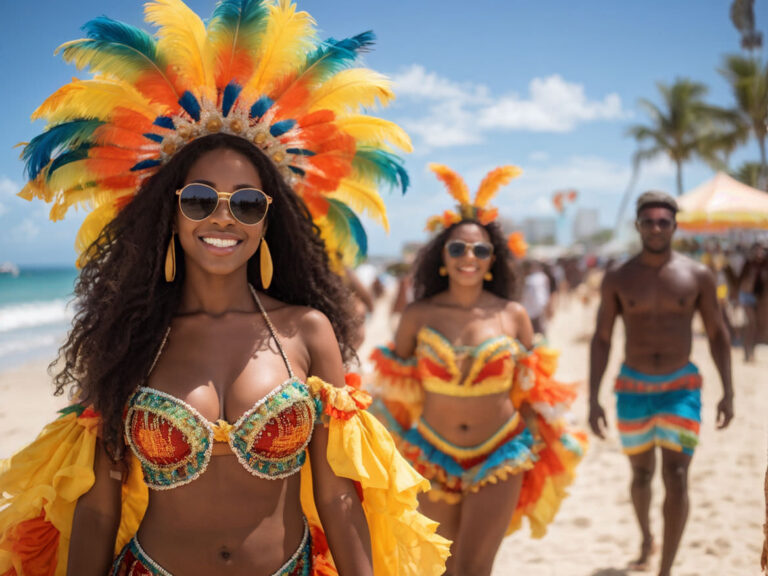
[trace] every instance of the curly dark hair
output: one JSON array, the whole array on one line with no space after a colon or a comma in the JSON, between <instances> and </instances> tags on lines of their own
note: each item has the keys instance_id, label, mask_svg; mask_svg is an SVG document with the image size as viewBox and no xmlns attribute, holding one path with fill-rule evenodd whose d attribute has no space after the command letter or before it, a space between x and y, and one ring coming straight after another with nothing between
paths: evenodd
<instances>
[{"instance_id":1,"label":"curly dark hair","mask_svg":"<svg viewBox=\"0 0 768 576\"><path fill-rule=\"evenodd\" d=\"M356 357L352 344L357 324L347 304L351 300L340 278L330 270L325 246L304 202L285 182L270 159L247 140L226 134L215 134L200 138L188 144L141 186L135 197L104 229L88 251L89 260L82 269L74 291L77 301L77 309L72 328L51 369L58 370L54 377L57 396L70 384L78 398L91 402L104 418L104 445L114 458L122 452L121 422L124 405L136 387L144 382L172 319L178 311L185 274L183 258L178 258L175 281L168 283L164 277L164 262L177 206L174 191L182 186L193 163L203 155L215 149L231 149L248 158L259 173L264 190L273 198L265 235L274 261L274 277L267 294L284 303L311 307L324 313L331 321L345 361ZM248 262L247 277L254 286L261 287L258 252ZM177 254L182 254L179 239L175 238Z\"/></svg>"},{"instance_id":2,"label":"curly dark hair","mask_svg":"<svg viewBox=\"0 0 768 576\"><path fill-rule=\"evenodd\" d=\"M493 277L491 281L484 281L484 289L489 291L504 299L512 299L515 293L515 273L511 264L513 257L509 250L503 233L498 223L494 222L485 225L475 220L467 219L454 224L442 231L420 250L414 268L414 293L416 300L425 299L448 289L449 283L448 277L439 275L439 270L443 264L443 248L451 234L456 228L468 224L476 224L487 232L494 251L495 259L490 271Z\"/></svg>"}]
</instances>

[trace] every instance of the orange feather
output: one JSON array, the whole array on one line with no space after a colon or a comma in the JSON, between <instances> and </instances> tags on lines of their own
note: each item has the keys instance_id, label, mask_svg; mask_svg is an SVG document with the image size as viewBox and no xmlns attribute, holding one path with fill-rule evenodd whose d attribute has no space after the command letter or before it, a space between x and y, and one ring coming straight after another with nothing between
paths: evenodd
<instances>
[{"instance_id":1,"label":"orange feather","mask_svg":"<svg viewBox=\"0 0 768 576\"><path fill-rule=\"evenodd\" d=\"M469 191L465 182L458 174L446 166L431 162L428 166L446 186L450 194L462 205L470 204L470 200Z\"/></svg>"},{"instance_id":2,"label":"orange feather","mask_svg":"<svg viewBox=\"0 0 768 576\"><path fill-rule=\"evenodd\" d=\"M476 194L474 205L478 207L485 207L488 203L496 194L500 188L522 173L521 169L515 166L501 166L488 173L481 183Z\"/></svg>"}]
</instances>

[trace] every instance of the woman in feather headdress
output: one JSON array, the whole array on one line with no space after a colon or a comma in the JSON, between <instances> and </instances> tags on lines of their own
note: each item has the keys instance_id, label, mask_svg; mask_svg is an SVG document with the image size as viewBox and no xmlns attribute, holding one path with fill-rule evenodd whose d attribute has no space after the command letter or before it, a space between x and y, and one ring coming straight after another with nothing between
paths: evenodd
<instances>
[{"instance_id":1,"label":"woman in feather headdress","mask_svg":"<svg viewBox=\"0 0 768 576\"><path fill-rule=\"evenodd\" d=\"M344 370L355 331L344 286L330 268L329 253L350 264L365 253L365 236L354 210L365 210L387 223L376 185L386 181L407 185L406 175L390 147L410 148L407 136L396 125L358 113L361 107L392 98L386 79L371 71L352 67L357 53L371 45L371 32L343 40L317 41L312 18L288 1L221 0L206 25L179 0L153 0L146 5L147 19L159 28L156 36L102 16L84 26L87 37L62 46L64 58L95 73L91 80L76 80L58 90L34 113L49 126L23 148L29 182L20 195L53 203L52 218L61 218L72 205L91 209L77 238L81 272L76 288L78 311L61 353L57 390L72 386L76 401L29 446L0 465L0 573L4 575L268 575L436 575L442 573L449 543L435 534L436 524L417 513L417 494L429 485L399 456L387 431L365 410L371 399Z\"/></svg>"},{"instance_id":2,"label":"woman in feather headdress","mask_svg":"<svg viewBox=\"0 0 768 576\"><path fill-rule=\"evenodd\" d=\"M503 537L519 527L523 515L529 518L533 536L542 536L556 511L585 445L585 435L568 431L561 416L574 397L573 390L552 380L557 354L535 341L531 323L522 306L508 299L514 293L510 249L496 220L497 210L487 205L498 189L520 173L517 167L504 166L491 171L480 185L473 202L462 178L444 165L431 164L431 168L458 202L458 209L430 219L427 229L439 232L419 253L414 271L415 301L404 310L393 345L374 351L377 397L373 409L393 434L401 452L431 483L431 490L420 498L420 510L440 524L438 532L453 541L446 574L488 576ZM520 253L522 239L517 235L510 244Z\"/></svg>"}]
</instances>

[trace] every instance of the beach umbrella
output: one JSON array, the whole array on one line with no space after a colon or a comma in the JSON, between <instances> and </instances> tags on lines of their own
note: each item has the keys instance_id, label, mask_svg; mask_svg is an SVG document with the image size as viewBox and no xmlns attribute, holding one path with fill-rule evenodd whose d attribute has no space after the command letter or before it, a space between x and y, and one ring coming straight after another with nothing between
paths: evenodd
<instances>
[{"instance_id":1,"label":"beach umbrella","mask_svg":"<svg viewBox=\"0 0 768 576\"><path fill-rule=\"evenodd\" d=\"M768 193L751 187L736 180L722 172L718 172L715 177L677 199L681 212L676 216L680 229L702 233L713 232L722 232L731 229L768 229Z\"/></svg>"}]
</instances>

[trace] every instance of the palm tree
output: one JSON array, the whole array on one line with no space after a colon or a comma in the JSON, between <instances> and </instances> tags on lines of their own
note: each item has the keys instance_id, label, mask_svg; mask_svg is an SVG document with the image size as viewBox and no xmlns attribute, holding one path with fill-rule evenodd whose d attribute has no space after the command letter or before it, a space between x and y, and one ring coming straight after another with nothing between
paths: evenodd
<instances>
[{"instance_id":1,"label":"palm tree","mask_svg":"<svg viewBox=\"0 0 768 576\"><path fill-rule=\"evenodd\" d=\"M768 163L766 159L766 136L768 132L766 125L768 118L768 66L763 67L757 59L738 55L730 55L725 57L725 66L719 71L728 81L731 85L738 109L744 123L749 126L757 141L760 151L760 177L758 181L760 188L765 189L768 182Z\"/></svg>"},{"instance_id":2,"label":"palm tree","mask_svg":"<svg viewBox=\"0 0 768 576\"><path fill-rule=\"evenodd\" d=\"M697 157L717 169L724 168L724 160L718 157L723 153L726 159L735 147L746 136L739 113L707 104L703 99L709 89L703 84L685 79L676 79L672 85L661 83L657 84L664 104L660 107L646 99L641 99L639 103L647 112L651 120L650 124L630 126L627 133L636 139L640 147L634 155L635 166L639 167L643 162L662 156L668 157L676 165L677 185L677 195L683 194L682 166L685 162Z\"/></svg>"},{"instance_id":3,"label":"palm tree","mask_svg":"<svg viewBox=\"0 0 768 576\"><path fill-rule=\"evenodd\" d=\"M731 176L737 180L754 188L758 187L762 165L758 162L743 162L736 170L731 172Z\"/></svg>"}]
</instances>

